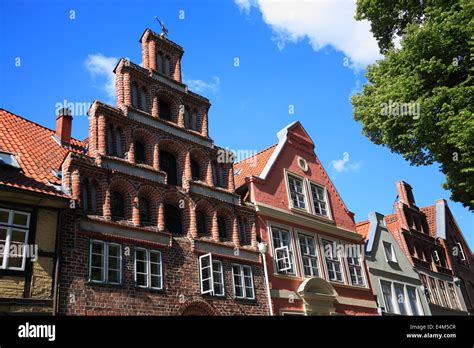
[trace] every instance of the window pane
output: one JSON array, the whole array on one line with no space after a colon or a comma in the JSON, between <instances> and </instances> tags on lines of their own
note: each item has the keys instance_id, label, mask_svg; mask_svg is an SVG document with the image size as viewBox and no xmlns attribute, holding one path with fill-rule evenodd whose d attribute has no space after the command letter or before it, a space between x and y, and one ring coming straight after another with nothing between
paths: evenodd
<instances>
[{"instance_id":1,"label":"window pane","mask_svg":"<svg viewBox=\"0 0 474 348\"><path fill-rule=\"evenodd\" d=\"M28 214L26 214L18 212L14 212L13 220L13 224L16 225L28 227Z\"/></svg>"},{"instance_id":2,"label":"window pane","mask_svg":"<svg viewBox=\"0 0 474 348\"><path fill-rule=\"evenodd\" d=\"M139 261L137 260L136 264L136 268L137 272L144 273L148 272L146 270L146 262L144 261Z\"/></svg>"},{"instance_id":3,"label":"window pane","mask_svg":"<svg viewBox=\"0 0 474 348\"><path fill-rule=\"evenodd\" d=\"M108 274L108 282L113 283L119 283L120 281L120 272L119 270L115 270L109 269Z\"/></svg>"},{"instance_id":4,"label":"window pane","mask_svg":"<svg viewBox=\"0 0 474 348\"><path fill-rule=\"evenodd\" d=\"M91 280L96 281L103 281L102 276L102 269L100 268L92 268L91 271Z\"/></svg>"},{"instance_id":5,"label":"window pane","mask_svg":"<svg viewBox=\"0 0 474 348\"><path fill-rule=\"evenodd\" d=\"M405 299L404 290L403 286L397 285L395 285L395 289L396 297L400 314L405 315L407 315L406 304L405 306L406 301Z\"/></svg>"},{"instance_id":6,"label":"window pane","mask_svg":"<svg viewBox=\"0 0 474 348\"><path fill-rule=\"evenodd\" d=\"M9 211L4 210L0 210L0 223L8 224L9 220Z\"/></svg>"},{"instance_id":7,"label":"window pane","mask_svg":"<svg viewBox=\"0 0 474 348\"><path fill-rule=\"evenodd\" d=\"M291 176L288 177L289 182L290 194L292 202L293 207L304 209L306 208L305 201L305 199L303 189L303 184L302 180L299 179Z\"/></svg>"},{"instance_id":8,"label":"window pane","mask_svg":"<svg viewBox=\"0 0 474 348\"><path fill-rule=\"evenodd\" d=\"M137 281L137 285L140 286L147 286L147 279L146 275L141 273L137 273L136 277Z\"/></svg>"},{"instance_id":9,"label":"window pane","mask_svg":"<svg viewBox=\"0 0 474 348\"><path fill-rule=\"evenodd\" d=\"M4 241L6 240L7 232L8 231L7 228L0 228L0 241Z\"/></svg>"},{"instance_id":10,"label":"window pane","mask_svg":"<svg viewBox=\"0 0 474 348\"><path fill-rule=\"evenodd\" d=\"M393 305L393 301L391 288L391 284L389 283L381 282L383 296L384 298L385 308L386 312L392 313L394 312Z\"/></svg>"},{"instance_id":11,"label":"window pane","mask_svg":"<svg viewBox=\"0 0 474 348\"><path fill-rule=\"evenodd\" d=\"M407 288L408 298L410 303L410 307L412 311L413 315L419 315L418 305L416 291L414 288L408 287Z\"/></svg>"},{"instance_id":12,"label":"window pane","mask_svg":"<svg viewBox=\"0 0 474 348\"><path fill-rule=\"evenodd\" d=\"M151 276L151 287L154 288L161 288L161 276Z\"/></svg>"}]
</instances>

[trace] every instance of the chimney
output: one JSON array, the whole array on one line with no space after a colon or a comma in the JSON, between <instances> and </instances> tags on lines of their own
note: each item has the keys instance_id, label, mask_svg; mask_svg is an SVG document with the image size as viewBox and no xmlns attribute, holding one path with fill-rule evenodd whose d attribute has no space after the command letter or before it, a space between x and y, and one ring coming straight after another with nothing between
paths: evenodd
<instances>
[{"instance_id":1,"label":"chimney","mask_svg":"<svg viewBox=\"0 0 474 348\"><path fill-rule=\"evenodd\" d=\"M72 123L72 117L70 109L66 108L61 108L58 113L56 120L56 131L55 135L62 144L69 144L71 139Z\"/></svg>"},{"instance_id":2,"label":"chimney","mask_svg":"<svg viewBox=\"0 0 474 348\"><path fill-rule=\"evenodd\" d=\"M399 201L411 207L417 206L415 204L415 202L414 197L412 191L412 187L407 183L403 181L400 181L396 183L398 196L399 196Z\"/></svg>"}]
</instances>

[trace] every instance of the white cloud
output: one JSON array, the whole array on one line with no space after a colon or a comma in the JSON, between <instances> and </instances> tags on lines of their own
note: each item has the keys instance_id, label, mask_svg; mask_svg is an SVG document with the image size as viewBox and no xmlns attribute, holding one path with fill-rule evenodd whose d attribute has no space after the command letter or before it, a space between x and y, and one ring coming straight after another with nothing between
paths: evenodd
<instances>
[{"instance_id":1,"label":"white cloud","mask_svg":"<svg viewBox=\"0 0 474 348\"><path fill-rule=\"evenodd\" d=\"M262 14L264 22L272 28L273 32L272 40L276 43L279 49L283 49L287 43L295 43L303 39L307 38L315 51L330 46L346 55L351 60L351 67L360 69L382 57L380 53L375 39L370 31L370 25L368 21L358 21L354 19L356 8L355 0L340 0L336 1L326 0L234 0L238 8L248 14L252 6L258 8Z\"/></svg>"},{"instance_id":2,"label":"white cloud","mask_svg":"<svg viewBox=\"0 0 474 348\"><path fill-rule=\"evenodd\" d=\"M214 77L212 81L213 82L206 82L202 80L197 80L189 79L184 81L188 86L190 90L194 92L201 93L210 92L214 94L216 94L219 89L220 85L220 78L218 77Z\"/></svg>"},{"instance_id":3,"label":"white cloud","mask_svg":"<svg viewBox=\"0 0 474 348\"><path fill-rule=\"evenodd\" d=\"M85 61L85 65L87 69L90 73L93 78L100 77L105 77L105 82L103 86L101 86L103 89L111 99L115 99L115 75L113 71L119 59L115 57L107 57L100 53L96 54L89 54Z\"/></svg>"},{"instance_id":4,"label":"white cloud","mask_svg":"<svg viewBox=\"0 0 474 348\"><path fill-rule=\"evenodd\" d=\"M358 171L360 167L360 162L350 163L349 162L349 156L347 152L345 152L342 159L332 160L331 163L332 168L338 173L345 172L354 171Z\"/></svg>"}]
</instances>

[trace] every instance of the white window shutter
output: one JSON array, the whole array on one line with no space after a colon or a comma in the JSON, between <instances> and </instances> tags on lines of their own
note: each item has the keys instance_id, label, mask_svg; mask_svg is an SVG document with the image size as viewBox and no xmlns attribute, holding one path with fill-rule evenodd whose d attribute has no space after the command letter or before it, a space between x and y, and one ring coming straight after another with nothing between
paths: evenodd
<instances>
[{"instance_id":1,"label":"white window shutter","mask_svg":"<svg viewBox=\"0 0 474 348\"><path fill-rule=\"evenodd\" d=\"M213 294L214 290L213 269L212 254L208 253L199 257L200 280L201 294L206 294L208 293ZM204 270L208 269L208 275L205 279L204 274Z\"/></svg>"},{"instance_id":2,"label":"white window shutter","mask_svg":"<svg viewBox=\"0 0 474 348\"><path fill-rule=\"evenodd\" d=\"M283 247L276 248L275 251L276 262L278 270L278 272L283 271L290 270L291 268L290 258L288 246L281 246ZM280 267L280 262L282 262L284 267Z\"/></svg>"}]
</instances>

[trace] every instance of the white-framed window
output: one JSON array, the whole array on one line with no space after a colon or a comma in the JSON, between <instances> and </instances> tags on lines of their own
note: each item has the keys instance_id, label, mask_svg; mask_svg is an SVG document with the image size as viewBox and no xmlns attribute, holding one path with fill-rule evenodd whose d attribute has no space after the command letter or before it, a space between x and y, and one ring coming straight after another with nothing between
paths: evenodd
<instances>
[{"instance_id":1,"label":"white-framed window","mask_svg":"<svg viewBox=\"0 0 474 348\"><path fill-rule=\"evenodd\" d=\"M312 200L313 200L314 212L315 214L324 216L328 216L327 202L326 195L326 189L323 187L319 185L313 184L315 183L310 183L311 192Z\"/></svg>"},{"instance_id":2,"label":"white-framed window","mask_svg":"<svg viewBox=\"0 0 474 348\"><path fill-rule=\"evenodd\" d=\"M435 279L431 277L428 277L429 281L429 286L430 284L431 291L433 298L435 304L442 305L441 302Z\"/></svg>"},{"instance_id":3,"label":"white-framed window","mask_svg":"<svg viewBox=\"0 0 474 348\"><path fill-rule=\"evenodd\" d=\"M438 279L439 289L440 297L442 305L446 307L450 307L450 303L449 303L447 291L445 283L442 280Z\"/></svg>"},{"instance_id":4,"label":"white-framed window","mask_svg":"<svg viewBox=\"0 0 474 348\"><path fill-rule=\"evenodd\" d=\"M306 203L304 185L304 180L300 178L290 174L288 174L288 183L290 195L291 206L298 209L307 210Z\"/></svg>"},{"instance_id":5,"label":"white-framed window","mask_svg":"<svg viewBox=\"0 0 474 348\"><path fill-rule=\"evenodd\" d=\"M30 213L8 209L0 209L0 269L20 270L24 270L26 261L27 251L27 247L31 215Z\"/></svg>"},{"instance_id":6,"label":"white-framed window","mask_svg":"<svg viewBox=\"0 0 474 348\"><path fill-rule=\"evenodd\" d=\"M156 289L161 290L163 287L162 258L160 251L150 250L142 248L135 248L135 282L136 286L146 288Z\"/></svg>"},{"instance_id":7,"label":"white-framed window","mask_svg":"<svg viewBox=\"0 0 474 348\"><path fill-rule=\"evenodd\" d=\"M224 279L222 262L217 260L213 260L213 271L214 289L214 293L212 293L216 296L224 296Z\"/></svg>"},{"instance_id":8,"label":"white-framed window","mask_svg":"<svg viewBox=\"0 0 474 348\"><path fill-rule=\"evenodd\" d=\"M395 309L393 299L392 287L390 282L388 282L381 280L380 282L381 286L384 303L385 311L388 313L395 313Z\"/></svg>"},{"instance_id":9,"label":"white-framed window","mask_svg":"<svg viewBox=\"0 0 474 348\"><path fill-rule=\"evenodd\" d=\"M224 296L224 278L222 262L217 260L213 260L211 252L199 257L199 266L200 282L201 294L209 294L215 296Z\"/></svg>"},{"instance_id":10,"label":"white-framed window","mask_svg":"<svg viewBox=\"0 0 474 348\"><path fill-rule=\"evenodd\" d=\"M292 244L291 239L291 234L289 229L286 229L271 225L270 230L271 228L272 239L274 251L274 258L276 266L277 272L287 274L296 274L295 269L294 256Z\"/></svg>"},{"instance_id":11,"label":"white-framed window","mask_svg":"<svg viewBox=\"0 0 474 348\"><path fill-rule=\"evenodd\" d=\"M384 241L383 244L384 251L386 259L389 262L397 263L397 260L394 248L392 244Z\"/></svg>"},{"instance_id":12,"label":"white-framed window","mask_svg":"<svg viewBox=\"0 0 474 348\"><path fill-rule=\"evenodd\" d=\"M343 282L343 276L342 272L340 256L337 251L338 250L337 246L337 242L326 239L322 239L323 249L324 256L328 273L328 277L330 281Z\"/></svg>"},{"instance_id":13,"label":"white-framed window","mask_svg":"<svg viewBox=\"0 0 474 348\"><path fill-rule=\"evenodd\" d=\"M114 243L95 240L91 240L90 245L89 270L89 281L92 282L97 283L120 284L122 280L122 260L121 245Z\"/></svg>"},{"instance_id":14,"label":"white-framed window","mask_svg":"<svg viewBox=\"0 0 474 348\"><path fill-rule=\"evenodd\" d=\"M461 243L459 242L456 243L458 250L459 256L461 261L465 261L466 259L464 251Z\"/></svg>"},{"instance_id":15,"label":"white-framed window","mask_svg":"<svg viewBox=\"0 0 474 348\"><path fill-rule=\"evenodd\" d=\"M419 303L419 299L416 288L414 287L407 286L406 289L407 289L408 301L409 302L411 311L413 315L421 315L420 307Z\"/></svg>"},{"instance_id":16,"label":"white-framed window","mask_svg":"<svg viewBox=\"0 0 474 348\"><path fill-rule=\"evenodd\" d=\"M361 261L359 257L356 255L348 255L347 258L348 265L349 269L349 273L352 285L360 286L364 286L365 285L364 280Z\"/></svg>"},{"instance_id":17,"label":"white-framed window","mask_svg":"<svg viewBox=\"0 0 474 348\"><path fill-rule=\"evenodd\" d=\"M451 304L451 307L454 309L461 309L460 303L459 303L455 288L454 284L452 283L448 283L449 292L449 296Z\"/></svg>"},{"instance_id":18,"label":"white-framed window","mask_svg":"<svg viewBox=\"0 0 474 348\"><path fill-rule=\"evenodd\" d=\"M404 286L405 285L394 283L394 285L396 300L398 307L398 313L402 315L407 315L408 313L406 305L406 300Z\"/></svg>"},{"instance_id":19,"label":"white-framed window","mask_svg":"<svg viewBox=\"0 0 474 348\"><path fill-rule=\"evenodd\" d=\"M234 294L235 298L255 299L254 287L253 283L252 270L250 266L233 264L232 266L233 276L234 290Z\"/></svg>"},{"instance_id":20,"label":"white-framed window","mask_svg":"<svg viewBox=\"0 0 474 348\"><path fill-rule=\"evenodd\" d=\"M310 277L316 277L320 276L319 266L315 238L306 234L298 233L298 237L300 249L304 275Z\"/></svg>"}]
</instances>

